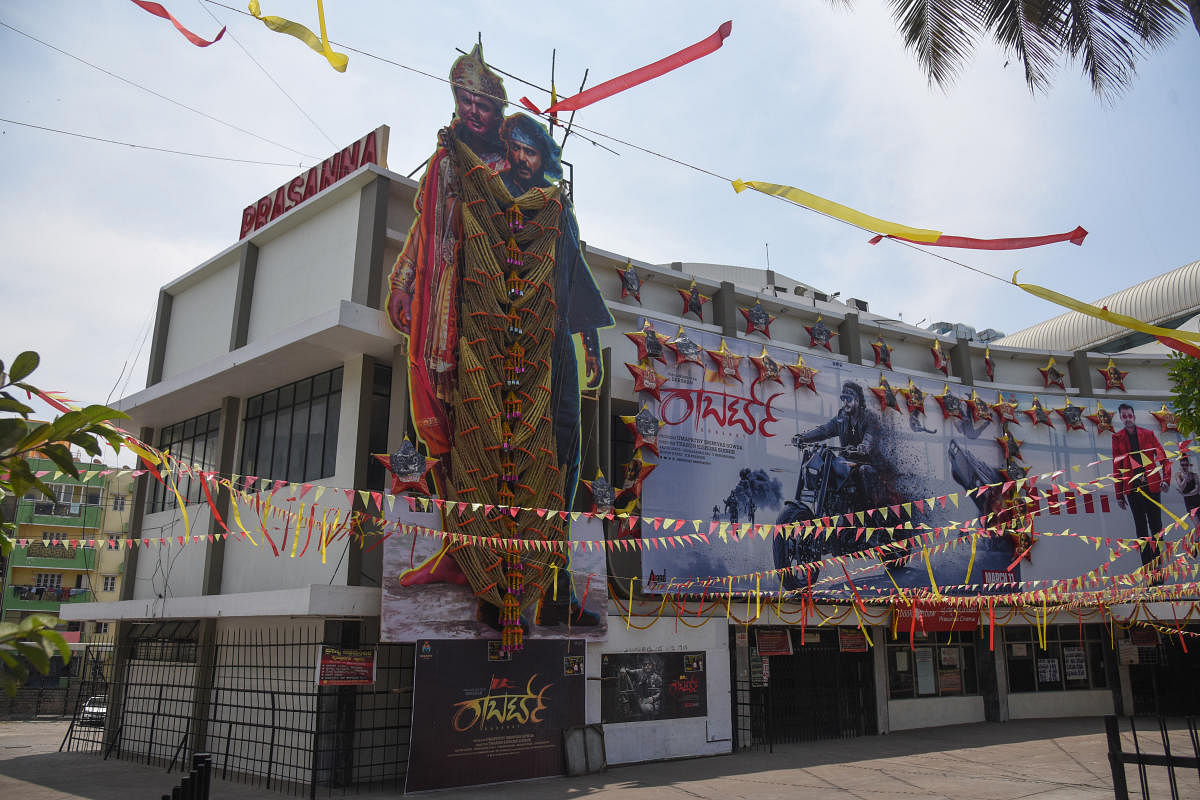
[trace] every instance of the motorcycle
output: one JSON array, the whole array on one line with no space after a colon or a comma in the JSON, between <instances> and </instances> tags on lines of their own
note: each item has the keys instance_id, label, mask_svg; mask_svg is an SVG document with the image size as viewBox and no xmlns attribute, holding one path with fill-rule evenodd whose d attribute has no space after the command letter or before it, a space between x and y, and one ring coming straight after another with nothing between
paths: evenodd
<instances>
[{"instance_id":1,"label":"motorcycle","mask_svg":"<svg viewBox=\"0 0 1200 800\"><path fill-rule=\"evenodd\" d=\"M779 526L845 513L868 505L871 500L866 489L874 480L874 472L859 449L816 443L800 447L801 468L794 499L787 500L776 521ZM858 540L854 530L842 530L828 537L792 535L782 532L773 541L773 558L776 569L787 569L781 576L784 590L802 589L816 582L820 567L811 565L828 554L842 556L862 549L896 541L888 531L876 531L865 542ZM882 559L887 567L902 567L911 556L905 552Z\"/></svg>"}]
</instances>

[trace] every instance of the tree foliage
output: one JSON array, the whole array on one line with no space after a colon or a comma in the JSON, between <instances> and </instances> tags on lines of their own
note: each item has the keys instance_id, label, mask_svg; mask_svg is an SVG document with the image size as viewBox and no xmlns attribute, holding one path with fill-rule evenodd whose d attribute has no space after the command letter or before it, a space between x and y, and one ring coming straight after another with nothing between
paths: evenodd
<instances>
[{"instance_id":1,"label":"tree foliage","mask_svg":"<svg viewBox=\"0 0 1200 800\"><path fill-rule=\"evenodd\" d=\"M16 500L34 489L54 501L53 492L33 471L28 459L36 454L46 457L65 473L77 480L81 477L70 451L72 444L92 456L100 456L102 441L118 450L122 440L121 434L106 422L127 416L109 407L94 405L67 412L47 423L30 420L34 410L13 392L22 392L27 400L42 393L26 380L39 364L39 354L27 350L16 357L6 371L4 362L0 361L0 555L9 556L14 544L16 523L5 515L16 509ZM51 657L57 652L66 663L70 657L70 650L62 636L54 629L61 621L49 615L30 615L18 623L0 622L0 686L10 697L27 678L30 667L48 675Z\"/></svg>"},{"instance_id":2,"label":"tree foliage","mask_svg":"<svg viewBox=\"0 0 1200 800\"><path fill-rule=\"evenodd\" d=\"M1173 386L1173 396L1172 403L1181 435L1190 436L1200 433L1200 360L1177 352L1172 352L1168 370L1168 374Z\"/></svg>"}]
</instances>

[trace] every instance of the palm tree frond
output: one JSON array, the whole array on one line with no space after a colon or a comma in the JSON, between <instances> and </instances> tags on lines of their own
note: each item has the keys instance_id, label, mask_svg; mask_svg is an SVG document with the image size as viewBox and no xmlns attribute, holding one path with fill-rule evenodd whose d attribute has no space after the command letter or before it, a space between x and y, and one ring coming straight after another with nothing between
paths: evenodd
<instances>
[{"instance_id":1,"label":"palm tree frond","mask_svg":"<svg viewBox=\"0 0 1200 800\"><path fill-rule=\"evenodd\" d=\"M1060 26L1062 2L1027 0L989 0L984 15L984 25L1003 48L1014 55L1022 63L1027 84L1032 91L1043 91L1048 88L1057 53L1061 48L1058 32Z\"/></svg>"},{"instance_id":2,"label":"palm tree frond","mask_svg":"<svg viewBox=\"0 0 1200 800\"><path fill-rule=\"evenodd\" d=\"M935 83L942 88L948 87L974 48L975 40L982 27L981 8L972 0L890 0L893 14L907 47L915 53L931 84Z\"/></svg>"},{"instance_id":3,"label":"palm tree frond","mask_svg":"<svg viewBox=\"0 0 1200 800\"><path fill-rule=\"evenodd\" d=\"M1136 62L1150 50L1160 47L1171 40L1186 17L1185 12L1173 3L1130 0L1119 2L1112 0L1071 0L1062 22L1062 44L1067 53L1080 60L1084 74L1088 76L1094 91L1101 96L1112 97L1130 84L1136 73Z\"/></svg>"}]
</instances>

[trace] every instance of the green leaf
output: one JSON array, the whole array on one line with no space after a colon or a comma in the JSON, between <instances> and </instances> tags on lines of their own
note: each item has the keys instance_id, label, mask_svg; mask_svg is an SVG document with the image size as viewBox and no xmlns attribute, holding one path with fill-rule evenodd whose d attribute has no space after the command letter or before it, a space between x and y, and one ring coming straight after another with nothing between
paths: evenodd
<instances>
[{"instance_id":1,"label":"green leaf","mask_svg":"<svg viewBox=\"0 0 1200 800\"><path fill-rule=\"evenodd\" d=\"M47 443L41 448L42 452L56 464L59 468L72 477L78 480L80 476L78 469L71 454L69 449L64 445L56 443Z\"/></svg>"},{"instance_id":2,"label":"green leaf","mask_svg":"<svg viewBox=\"0 0 1200 800\"><path fill-rule=\"evenodd\" d=\"M40 358L36 352L32 351L25 351L17 356L12 365L9 374L10 380L14 382L22 380L35 370L40 362Z\"/></svg>"},{"instance_id":3,"label":"green leaf","mask_svg":"<svg viewBox=\"0 0 1200 800\"><path fill-rule=\"evenodd\" d=\"M11 452L19 440L28 434L29 426L23 419L13 418L0 419L0 453Z\"/></svg>"},{"instance_id":4,"label":"green leaf","mask_svg":"<svg viewBox=\"0 0 1200 800\"><path fill-rule=\"evenodd\" d=\"M80 447L90 455L99 456L102 451L94 436L87 433L75 433L66 437L66 441Z\"/></svg>"},{"instance_id":5,"label":"green leaf","mask_svg":"<svg viewBox=\"0 0 1200 800\"><path fill-rule=\"evenodd\" d=\"M48 629L41 632L41 635L46 644L51 645L56 649L64 664L69 663L71 656L71 650L65 639L57 630Z\"/></svg>"},{"instance_id":6,"label":"green leaf","mask_svg":"<svg viewBox=\"0 0 1200 800\"><path fill-rule=\"evenodd\" d=\"M48 674L50 666L50 657L43 647L29 643L18 641L13 643L13 647L21 656L25 658L34 669L43 674Z\"/></svg>"},{"instance_id":7,"label":"green leaf","mask_svg":"<svg viewBox=\"0 0 1200 800\"><path fill-rule=\"evenodd\" d=\"M0 412L5 412L16 413L25 416L33 412L33 408L13 398L9 393L5 392L0 395Z\"/></svg>"}]
</instances>

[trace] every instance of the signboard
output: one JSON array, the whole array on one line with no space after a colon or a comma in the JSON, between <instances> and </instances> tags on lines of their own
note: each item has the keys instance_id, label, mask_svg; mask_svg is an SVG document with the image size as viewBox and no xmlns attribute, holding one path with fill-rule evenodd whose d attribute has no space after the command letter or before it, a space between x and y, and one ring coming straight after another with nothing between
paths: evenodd
<instances>
[{"instance_id":1,"label":"signboard","mask_svg":"<svg viewBox=\"0 0 1200 800\"><path fill-rule=\"evenodd\" d=\"M1086 651L1082 646L1063 646L1064 673L1067 681L1087 680L1088 676L1087 669Z\"/></svg>"},{"instance_id":2,"label":"signboard","mask_svg":"<svg viewBox=\"0 0 1200 800\"><path fill-rule=\"evenodd\" d=\"M375 129L347 147L325 159L322 163L311 168L244 209L239 234L239 240L294 208L306 202L321 191L337 183L365 164L374 164L385 167L389 134L390 129L385 125Z\"/></svg>"},{"instance_id":3,"label":"signboard","mask_svg":"<svg viewBox=\"0 0 1200 800\"><path fill-rule=\"evenodd\" d=\"M374 648L346 648L322 645L316 667L316 685L323 686L372 685L375 681L376 654Z\"/></svg>"},{"instance_id":4,"label":"signboard","mask_svg":"<svg viewBox=\"0 0 1200 800\"><path fill-rule=\"evenodd\" d=\"M1038 680L1039 684L1052 684L1060 682L1060 670L1058 658L1037 658Z\"/></svg>"},{"instance_id":5,"label":"signboard","mask_svg":"<svg viewBox=\"0 0 1200 800\"><path fill-rule=\"evenodd\" d=\"M562 740L564 730L585 724L585 679L571 658L584 656L583 640L527 640L523 649L506 661L489 660L489 642L481 640L423 640L416 643L412 728L421 734L412 736L406 787L408 792L565 774Z\"/></svg>"},{"instance_id":6,"label":"signboard","mask_svg":"<svg viewBox=\"0 0 1200 800\"><path fill-rule=\"evenodd\" d=\"M933 648L927 647L922 647L915 650L915 658L918 695L930 695L935 694Z\"/></svg>"},{"instance_id":7,"label":"signboard","mask_svg":"<svg viewBox=\"0 0 1200 800\"><path fill-rule=\"evenodd\" d=\"M704 652L659 652L655 653L619 653L603 654L601 658L601 714L603 723L619 723L707 716L706 660Z\"/></svg>"},{"instance_id":8,"label":"signboard","mask_svg":"<svg viewBox=\"0 0 1200 800\"><path fill-rule=\"evenodd\" d=\"M973 631L979 627L978 612L968 611L958 613L954 611L917 609L916 630L927 632ZM899 607L894 610L895 623L898 631L909 631L913 623L913 609L909 607Z\"/></svg>"},{"instance_id":9,"label":"signboard","mask_svg":"<svg viewBox=\"0 0 1200 800\"><path fill-rule=\"evenodd\" d=\"M867 652L868 648L865 636L862 630L845 627L838 627L839 639L839 652Z\"/></svg>"},{"instance_id":10,"label":"signboard","mask_svg":"<svg viewBox=\"0 0 1200 800\"><path fill-rule=\"evenodd\" d=\"M1130 630L1130 641L1135 645L1142 647L1157 647L1158 643L1158 633L1153 629L1145 627L1135 627Z\"/></svg>"},{"instance_id":11,"label":"signboard","mask_svg":"<svg viewBox=\"0 0 1200 800\"><path fill-rule=\"evenodd\" d=\"M1026 559L1007 535L972 538L948 526L993 514L1017 504L1034 515L1036 531L1127 539L1136 536L1134 514L1117 504L1112 484L1114 460L1095 456L1121 450L1123 430L1117 407L1102 409L1087 398L1068 406L1063 396L970 388L820 356L831 331L825 322L810 326L814 344L799 352L680 326L676 320L641 318L630 338L654 336L655 370L665 380L654 394L640 393L648 413L663 424L657 432L658 459L643 485L641 514L652 519L691 520L703 513L712 546L644 548L641 556L645 590L676 594L680 582L740 577L730 588L743 593L768 585L796 591L819 579L815 591L843 599L852 591L840 572L812 564L830 556L849 555L845 566L859 592L930 587L930 571L943 594L1006 593L1012 581L1070 579L1109 564L1109 550L1083 546L1074 536L1040 536ZM1162 431L1154 415L1162 404L1131 400L1135 425L1170 451L1177 449L1179 434ZM885 565L874 555L857 560L853 552L886 543L893 533L911 545ZM905 538L901 523L945 530L933 536L928 570L919 540ZM1126 574L1142 565L1137 550L1119 550L1110 574ZM1054 474L1060 476L1009 487L1017 494L1004 497L1000 489L974 490L1020 477ZM1160 500L1174 515L1186 514L1181 494L1168 490ZM800 525L800 537L779 537L775 525ZM1067 484L1104 483L1097 491L1068 490ZM639 369L631 344L624 343L631 369ZM642 525L645 537L661 536L659 527ZM739 526L766 526L759 537Z\"/></svg>"},{"instance_id":12,"label":"signboard","mask_svg":"<svg viewBox=\"0 0 1200 800\"><path fill-rule=\"evenodd\" d=\"M761 656L785 655L789 656L793 654L791 639L789 630L782 628L755 628L758 651Z\"/></svg>"}]
</instances>

